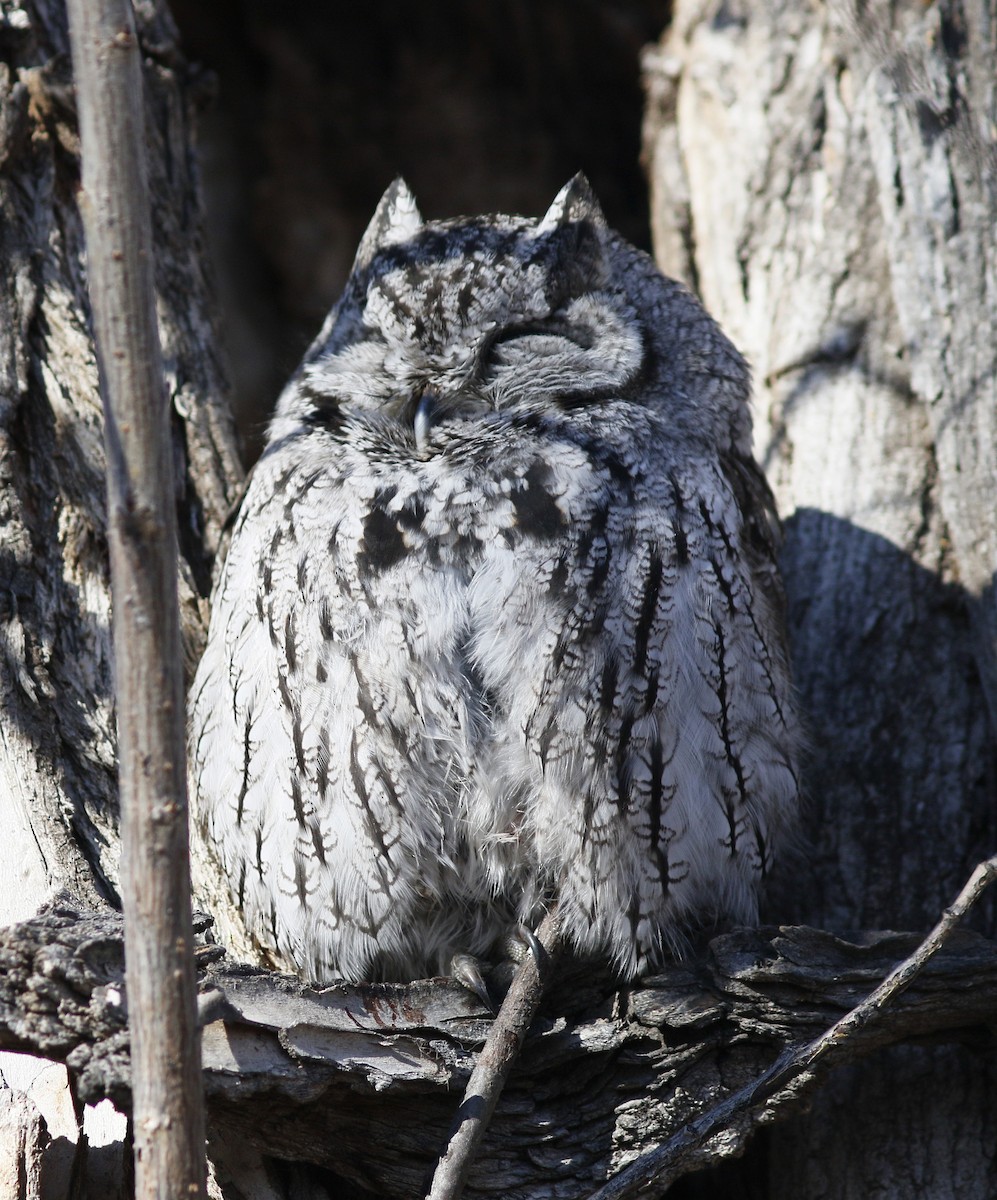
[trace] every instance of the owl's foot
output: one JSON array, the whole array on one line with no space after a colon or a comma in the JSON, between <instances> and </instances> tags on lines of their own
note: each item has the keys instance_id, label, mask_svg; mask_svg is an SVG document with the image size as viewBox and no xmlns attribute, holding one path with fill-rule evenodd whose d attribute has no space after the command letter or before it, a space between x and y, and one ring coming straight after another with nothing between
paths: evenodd
<instances>
[{"instance_id":1,"label":"owl's foot","mask_svg":"<svg viewBox=\"0 0 997 1200\"><path fill-rule=\"evenodd\" d=\"M496 1012L496 1007L490 995L484 977L484 964L471 954L459 953L452 957L450 965L450 976L475 993L492 1012Z\"/></svg>"},{"instance_id":2,"label":"owl's foot","mask_svg":"<svg viewBox=\"0 0 997 1200\"><path fill-rule=\"evenodd\" d=\"M538 968L541 968L545 959L545 953L536 934L523 923L519 923L516 929L507 940L519 947L518 955L511 956L517 964L521 962L527 950L531 953Z\"/></svg>"},{"instance_id":3,"label":"owl's foot","mask_svg":"<svg viewBox=\"0 0 997 1200\"><path fill-rule=\"evenodd\" d=\"M459 953L452 957L450 965L450 976L474 992L492 1012L496 1012L499 1006L493 997L494 992L501 998L508 990L517 967L528 953L532 954L539 970L544 960L543 948L533 931L521 924L495 942L498 961L491 965L469 954Z\"/></svg>"}]
</instances>

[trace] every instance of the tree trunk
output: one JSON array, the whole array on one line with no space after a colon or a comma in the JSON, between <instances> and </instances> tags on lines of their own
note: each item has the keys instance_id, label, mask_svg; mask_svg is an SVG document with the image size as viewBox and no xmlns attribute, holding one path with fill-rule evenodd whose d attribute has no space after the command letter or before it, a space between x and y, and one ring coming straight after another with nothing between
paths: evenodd
<instances>
[{"instance_id":1,"label":"tree trunk","mask_svg":"<svg viewBox=\"0 0 997 1200\"><path fill-rule=\"evenodd\" d=\"M995 178L997 19L993 2L869 6L679 2L663 42L646 56L646 153L656 245L663 268L696 288L755 366L757 446L781 505L795 672L810 728L807 829L796 859L773 881L768 917L832 929L926 929L997 840L994 727L997 710L997 524ZM35 0L0 15L0 818L0 923L28 918L57 883L103 914L117 902L119 852L101 417L83 270L76 124L63 5ZM708 965L614 999L583 993L591 1010L539 1031L471 1185L481 1194L510 1179L522 1197L590 1195L604 1175L758 1075L784 1044L815 1035L911 945L873 936L841 942L805 931L715 944ZM205 978L210 1136L219 1166L214 1194L317 1197L339 1187L307 1163L344 1173L335 1139L352 1136L348 1173L361 1194L410 1195L457 1100L479 1034L447 1009L445 987L315 998L276 978L252 976L260 997L227 968ZM775 1125L721 1183L760 1196L997 1195L992 1066L972 1049L974 1016L919 1024L921 993L912 993L891 1038L871 1056L830 1077L807 1114ZM185 63L163 3L137 4L144 69L160 330L170 391L186 667L197 661L223 521L241 486L201 241L192 116L205 81ZM89 1100L109 1093L128 1103L112 933L89 931L24 971L27 1015L53 1007L55 1028L96 1021L119 1073L84 1072L84 1039L3 1032L0 1041L69 1061ZM59 1119L39 1098L0 1090L0 1174L15 1148L25 1197L82 1170L57 1158ZM983 938L970 967L942 977L953 998L992 983L995 944ZM685 1169L740 1151L759 1121L786 1118L783 1102L710 1143ZM331 1037L323 1014L338 1003L377 1018L361 1038L353 1016ZM267 48L305 88L315 83L279 38ZM721 1186L707 1175L681 1181L676 1196ZM400 1152L379 1162L377 1130ZM976 922L992 934L992 900Z\"/></svg>"},{"instance_id":2,"label":"tree trunk","mask_svg":"<svg viewBox=\"0 0 997 1200\"><path fill-rule=\"evenodd\" d=\"M810 724L807 837L798 860L784 872L772 914L835 928L923 928L952 897L970 866L997 846L993 734L997 707L997 505L997 298L995 153L997 12L992 0L923 4L818 6L745 0L735 4L679 3L666 38L646 59L649 106L645 132L655 238L662 268L691 282L754 366L757 450L773 485L786 528L783 567L789 598L794 674ZM954 1050L899 1050L838 1077L807 1116L772 1133L759 1194L855 1197L870 1195L989 1196L997 1192L997 1167L987 1150L997 1135L993 1062Z\"/></svg>"},{"instance_id":3,"label":"tree trunk","mask_svg":"<svg viewBox=\"0 0 997 1200\"><path fill-rule=\"evenodd\" d=\"M77 133L64 9L56 0L40 0L7 20L0 66L0 100L3 106L0 245L0 499L2 510L3 749L0 785L33 833L45 879L66 884L93 901L115 899L118 874L117 782L110 658L109 602L102 419L85 281L82 227L74 196L79 180ZM224 394L200 239L189 82L164 5L149 5L141 22L160 331L173 414L174 486L178 513L184 648L188 667L195 665L204 631L213 555L228 508L237 495L241 472Z\"/></svg>"}]
</instances>

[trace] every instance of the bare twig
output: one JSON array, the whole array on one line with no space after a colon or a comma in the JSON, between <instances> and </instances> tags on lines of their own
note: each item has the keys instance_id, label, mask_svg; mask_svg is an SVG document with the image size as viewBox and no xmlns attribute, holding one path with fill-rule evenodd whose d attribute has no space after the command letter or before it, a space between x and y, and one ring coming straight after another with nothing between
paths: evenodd
<instances>
[{"instance_id":1,"label":"bare twig","mask_svg":"<svg viewBox=\"0 0 997 1200\"><path fill-rule=\"evenodd\" d=\"M713 1136L755 1109L760 1117L769 1103L800 1098L824 1077L853 1040L876 1016L910 984L948 939L952 932L997 877L997 854L977 866L959 895L918 948L895 968L869 996L813 1041L783 1054L763 1075L690 1123L663 1144L637 1159L596 1193L592 1200L627 1200L645 1193L653 1187L655 1195L684 1173L684 1164Z\"/></svg>"},{"instance_id":2,"label":"bare twig","mask_svg":"<svg viewBox=\"0 0 997 1200\"><path fill-rule=\"evenodd\" d=\"M82 145L83 189L80 200L87 234L88 274L104 403L122 821L122 880L133 1091L137 1198L204 1196L204 1127L199 1044L195 1024L195 998L187 843L183 687L177 599L175 505L167 403L156 320L141 68L133 17L128 0L68 0Z\"/></svg>"},{"instance_id":3,"label":"bare twig","mask_svg":"<svg viewBox=\"0 0 997 1200\"><path fill-rule=\"evenodd\" d=\"M527 954L519 965L508 992L479 1055L451 1130L446 1148L437 1165L427 1200L456 1200L461 1195L478 1147L487 1128L509 1073L538 1010L549 972L541 970L533 954ZM537 939L550 961L558 955L560 944L560 928L556 905L546 915L537 932Z\"/></svg>"}]
</instances>

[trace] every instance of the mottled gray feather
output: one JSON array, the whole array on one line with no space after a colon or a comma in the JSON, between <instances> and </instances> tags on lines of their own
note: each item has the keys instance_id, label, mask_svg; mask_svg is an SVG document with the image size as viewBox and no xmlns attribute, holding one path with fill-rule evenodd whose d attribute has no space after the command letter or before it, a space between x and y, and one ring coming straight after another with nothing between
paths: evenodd
<instances>
[{"instance_id":1,"label":"mottled gray feather","mask_svg":"<svg viewBox=\"0 0 997 1200\"><path fill-rule=\"evenodd\" d=\"M568 942L629 977L658 962L687 926L726 913L753 920L758 886L797 810L797 727L783 635L771 496L750 451L749 376L742 359L693 297L607 228L587 183L571 180L541 222L503 216L423 224L405 184L392 184L368 230L343 297L278 404L267 448L253 475L214 598L210 637L191 695L192 797L199 831L211 846L251 936L277 961L312 979L410 978L444 970L455 952L483 953L520 920L531 924L557 896Z\"/></svg>"}]
</instances>

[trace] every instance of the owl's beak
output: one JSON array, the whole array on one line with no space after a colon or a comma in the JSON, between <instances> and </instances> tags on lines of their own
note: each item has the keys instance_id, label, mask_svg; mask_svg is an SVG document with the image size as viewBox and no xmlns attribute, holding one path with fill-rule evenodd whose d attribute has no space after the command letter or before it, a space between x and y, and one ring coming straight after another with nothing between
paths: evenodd
<instances>
[{"instance_id":1,"label":"owl's beak","mask_svg":"<svg viewBox=\"0 0 997 1200\"><path fill-rule=\"evenodd\" d=\"M435 393L428 389L423 392L418 401L413 420L413 428L417 451L421 457L428 453L428 438L436 414L437 400Z\"/></svg>"}]
</instances>

